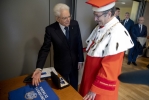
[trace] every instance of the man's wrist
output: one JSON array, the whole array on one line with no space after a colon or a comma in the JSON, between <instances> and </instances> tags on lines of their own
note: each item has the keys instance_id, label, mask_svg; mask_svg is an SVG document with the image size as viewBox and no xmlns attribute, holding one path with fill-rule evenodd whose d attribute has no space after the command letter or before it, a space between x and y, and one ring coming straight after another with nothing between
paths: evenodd
<instances>
[{"instance_id":1,"label":"man's wrist","mask_svg":"<svg viewBox=\"0 0 149 100\"><path fill-rule=\"evenodd\" d=\"M42 69L40 68L36 68L36 70L42 71Z\"/></svg>"}]
</instances>

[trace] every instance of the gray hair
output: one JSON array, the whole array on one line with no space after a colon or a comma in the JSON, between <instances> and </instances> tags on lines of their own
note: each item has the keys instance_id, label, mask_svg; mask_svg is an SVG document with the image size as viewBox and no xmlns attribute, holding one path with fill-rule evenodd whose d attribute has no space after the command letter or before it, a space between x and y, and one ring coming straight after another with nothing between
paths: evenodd
<instances>
[{"instance_id":1,"label":"gray hair","mask_svg":"<svg viewBox=\"0 0 149 100\"><path fill-rule=\"evenodd\" d=\"M62 3L57 3L59 4L56 4L53 10L54 11L54 15L57 17L60 16L61 10L69 10L70 9L68 5L67 7L67 5Z\"/></svg>"},{"instance_id":2,"label":"gray hair","mask_svg":"<svg viewBox=\"0 0 149 100\"><path fill-rule=\"evenodd\" d=\"M105 14L105 17L107 13L110 12L111 12L111 17L113 17L115 13L115 7L113 7L110 9L102 12Z\"/></svg>"},{"instance_id":3,"label":"gray hair","mask_svg":"<svg viewBox=\"0 0 149 100\"><path fill-rule=\"evenodd\" d=\"M130 13L128 12L124 13L130 15Z\"/></svg>"}]
</instances>

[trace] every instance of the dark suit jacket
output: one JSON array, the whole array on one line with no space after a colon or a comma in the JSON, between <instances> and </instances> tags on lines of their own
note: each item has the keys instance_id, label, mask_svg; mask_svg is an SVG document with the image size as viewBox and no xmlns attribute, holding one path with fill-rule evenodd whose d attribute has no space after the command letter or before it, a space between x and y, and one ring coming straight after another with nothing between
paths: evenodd
<instances>
[{"instance_id":1,"label":"dark suit jacket","mask_svg":"<svg viewBox=\"0 0 149 100\"><path fill-rule=\"evenodd\" d=\"M38 57L36 68L43 68L44 65L47 57L50 50L51 43L53 44L54 54L54 66L56 70L60 73L68 74L71 72L69 71L76 70L77 72L78 68L78 62L82 62L84 61L83 50L81 37L80 30L79 26L77 21L73 20L71 20L69 28L69 39L70 41L67 40L66 37L62 31L60 27L58 22L56 22L46 27L46 31L44 39L44 42L39 52Z\"/></svg>"},{"instance_id":2,"label":"dark suit jacket","mask_svg":"<svg viewBox=\"0 0 149 100\"><path fill-rule=\"evenodd\" d=\"M118 16L115 17L120 21L120 17Z\"/></svg>"},{"instance_id":3,"label":"dark suit jacket","mask_svg":"<svg viewBox=\"0 0 149 100\"><path fill-rule=\"evenodd\" d=\"M131 37L135 46L134 47L137 53L142 54L143 52L143 48L139 42L137 41L137 37L147 37L147 27L144 25L142 25L142 30L140 34L140 29L138 24L135 24L132 29L132 33L131 31L132 36ZM134 53L135 53L135 52L134 51Z\"/></svg>"},{"instance_id":4,"label":"dark suit jacket","mask_svg":"<svg viewBox=\"0 0 149 100\"><path fill-rule=\"evenodd\" d=\"M140 34L140 31L139 24L135 24L132 29L132 33L131 31L132 35L132 39L135 40L137 40L137 37L146 37L147 35L147 27L144 25L142 25L142 30Z\"/></svg>"},{"instance_id":5,"label":"dark suit jacket","mask_svg":"<svg viewBox=\"0 0 149 100\"><path fill-rule=\"evenodd\" d=\"M129 18L128 22L124 25L125 19L122 21L122 23L127 30L131 36L131 30L134 24L134 22L130 19Z\"/></svg>"}]
</instances>

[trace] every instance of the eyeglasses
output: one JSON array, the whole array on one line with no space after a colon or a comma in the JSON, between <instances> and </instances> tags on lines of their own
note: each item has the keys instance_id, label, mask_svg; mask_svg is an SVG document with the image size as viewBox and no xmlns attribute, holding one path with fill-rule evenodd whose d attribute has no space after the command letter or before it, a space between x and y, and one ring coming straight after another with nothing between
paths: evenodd
<instances>
[{"instance_id":1,"label":"eyeglasses","mask_svg":"<svg viewBox=\"0 0 149 100\"><path fill-rule=\"evenodd\" d=\"M98 19L105 14L107 13L103 13L102 15L98 15L94 14L94 17L98 18Z\"/></svg>"},{"instance_id":2,"label":"eyeglasses","mask_svg":"<svg viewBox=\"0 0 149 100\"><path fill-rule=\"evenodd\" d=\"M58 17L65 21L68 19L71 19L71 16L67 16L69 17Z\"/></svg>"}]
</instances>

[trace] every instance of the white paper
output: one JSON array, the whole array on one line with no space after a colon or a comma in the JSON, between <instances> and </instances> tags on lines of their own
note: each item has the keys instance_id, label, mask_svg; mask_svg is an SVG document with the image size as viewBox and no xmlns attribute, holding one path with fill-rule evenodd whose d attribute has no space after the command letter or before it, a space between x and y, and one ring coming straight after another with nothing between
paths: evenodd
<instances>
[{"instance_id":1,"label":"white paper","mask_svg":"<svg viewBox=\"0 0 149 100\"><path fill-rule=\"evenodd\" d=\"M138 37L138 40L142 46L144 45L147 39L146 37Z\"/></svg>"},{"instance_id":2,"label":"white paper","mask_svg":"<svg viewBox=\"0 0 149 100\"><path fill-rule=\"evenodd\" d=\"M41 78L51 77L51 71L53 71L57 76L58 74L55 69L54 67L49 67L47 68L43 68L42 73L47 73L42 75L41 74Z\"/></svg>"}]
</instances>

